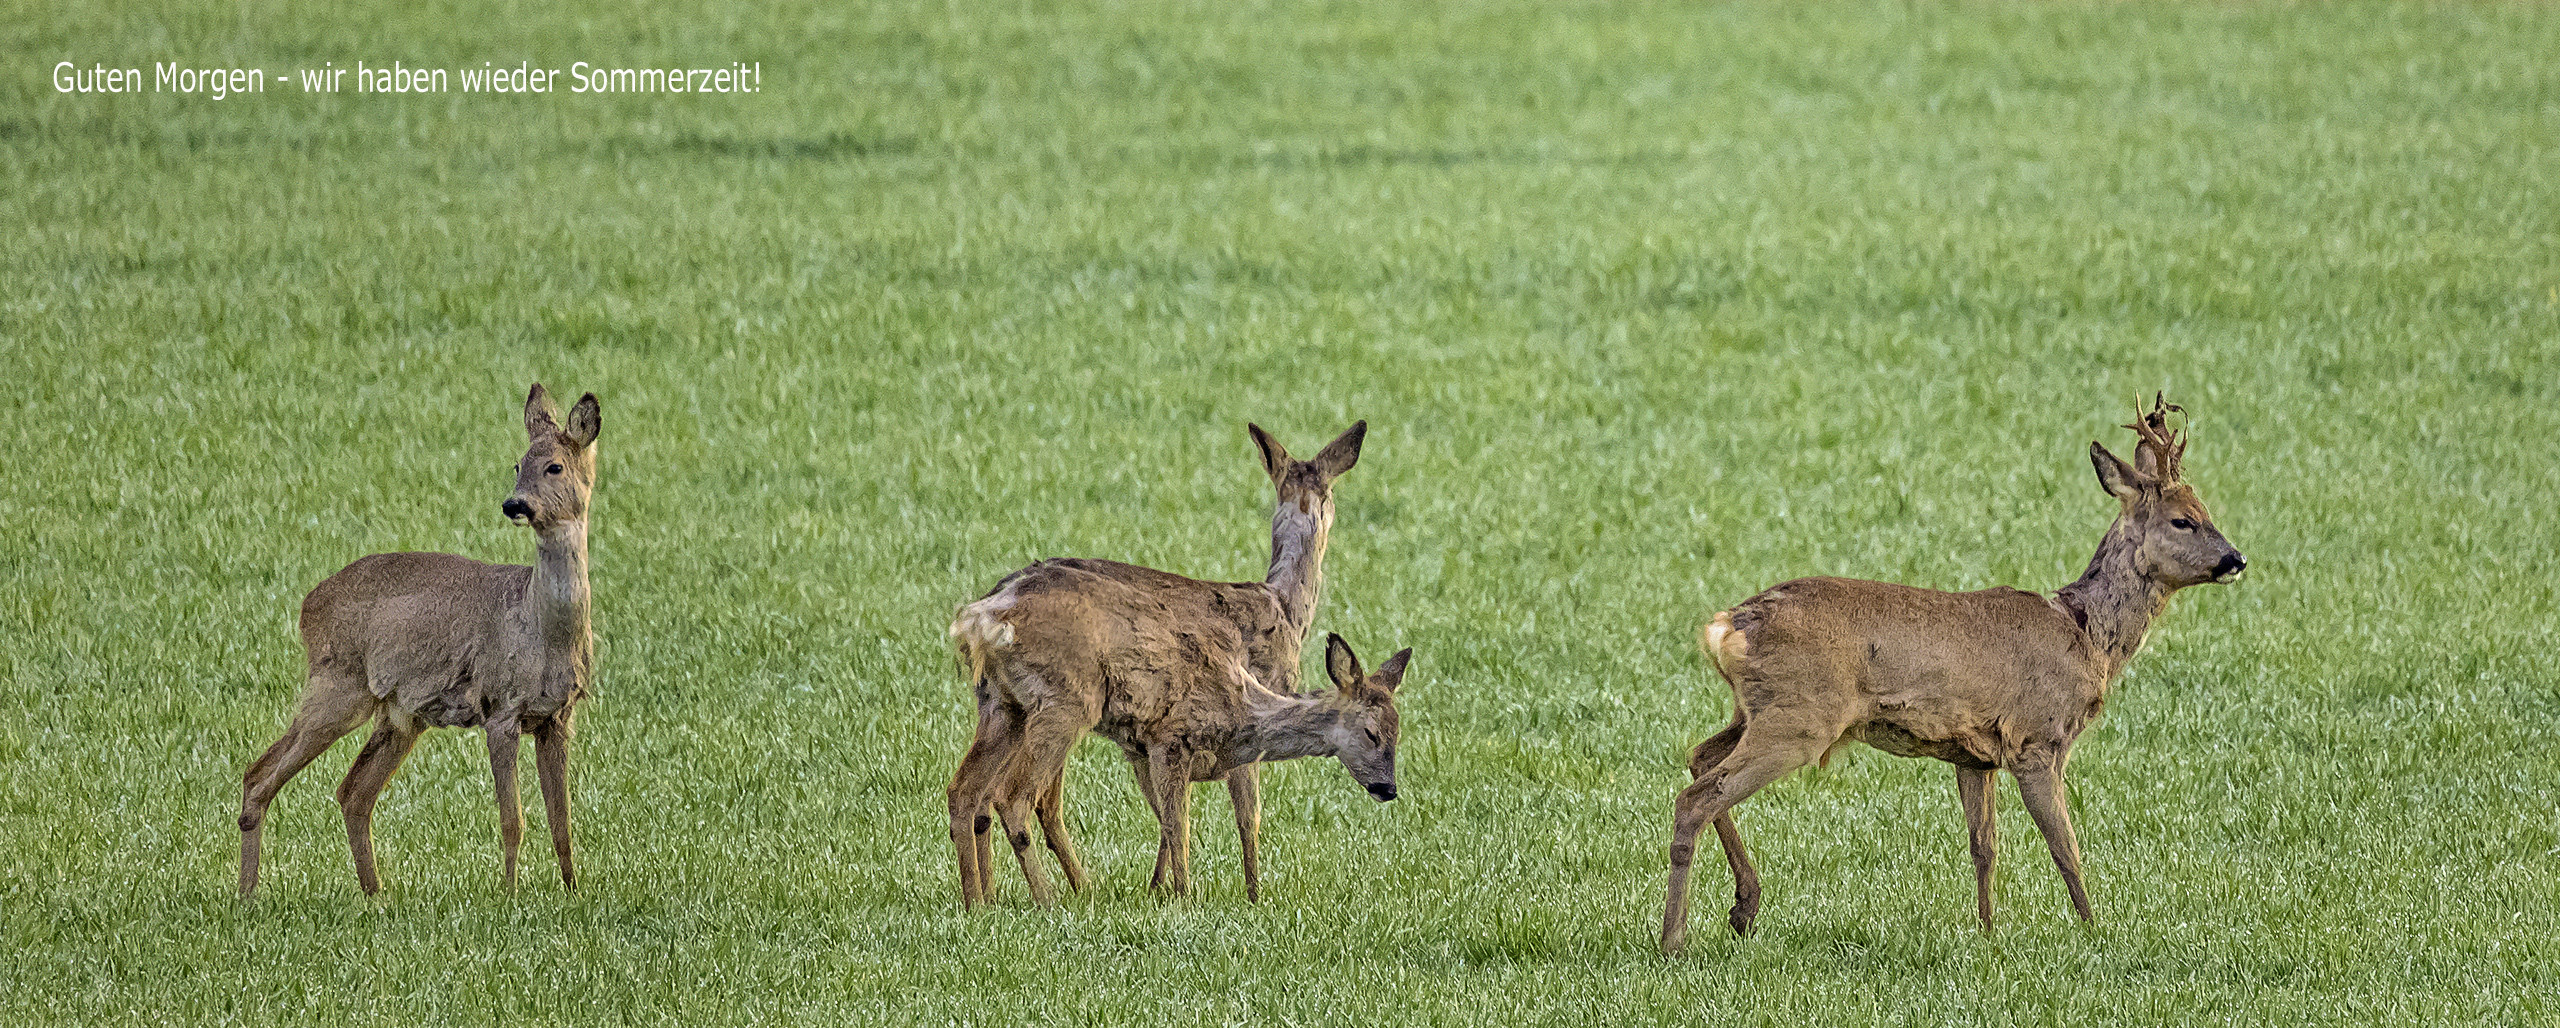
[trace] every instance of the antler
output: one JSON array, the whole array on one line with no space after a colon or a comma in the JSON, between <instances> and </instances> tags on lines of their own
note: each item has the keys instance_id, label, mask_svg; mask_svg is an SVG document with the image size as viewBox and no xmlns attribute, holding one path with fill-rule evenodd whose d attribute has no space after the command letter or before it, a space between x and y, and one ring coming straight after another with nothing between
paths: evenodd
<instances>
[{"instance_id":1,"label":"antler","mask_svg":"<svg viewBox=\"0 0 2560 1028\"><path fill-rule=\"evenodd\" d=\"M2183 415L2183 407L2165 402L2165 392L2155 393L2154 407L2145 413L2137 405L2137 422L2121 426L2136 432L2140 437L2134 462L2136 471L2163 484L2181 480L2183 454L2187 441L2186 433L2170 431L2167 424L2167 414L2174 412Z\"/></svg>"}]
</instances>

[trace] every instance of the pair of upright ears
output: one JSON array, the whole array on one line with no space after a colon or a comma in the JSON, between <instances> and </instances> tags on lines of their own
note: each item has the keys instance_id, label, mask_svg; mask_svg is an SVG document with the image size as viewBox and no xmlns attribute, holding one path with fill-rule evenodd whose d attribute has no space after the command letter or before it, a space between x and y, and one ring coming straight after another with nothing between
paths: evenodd
<instances>
[{"instance_id":1,"label":"pair of upright ears","mask_svg":"<svg viewBox=\"0 0 2560 1028\"><path fill-rule=\"evenodd\" d=\"M1365 420L1361 420L1326 446L1311 461L1299 462L1294 460L1280 443L1258 425L1249 423L1248 430L1258 449L1267 473L1276 481L1283 479L1293 468L1304 466L1312 468L1321 480L1328 482L1351 469L1357 463L1366 427Z\"/></svg>"},{"instance_id":2,"label":"pair of upright ears","mask_svg":"<svg viewBox=\"0 0 2560 1028\"><path fill-rule=\"evenodd\" d=\"M537 441L549 434L570 445L582 448L592 444L600 430L600 404L593 392L585 393L571 409L565 427L560 421L543 385L535 382L528 395L524 410L525 424L529 438Z\"/></svg>"},{"instance_id":3,"label":"pair of upright ears","mask_svg":"<svg viewBox=\"0 0 2560 1028\"><path fill-rule=\"evenodd\" d=\"M1327 639L1326 666L1329 677L1346 695L1359 696L1366 692L1391 696L1400 684L1412 652L1410 648L1400 650L1379 666L1375 672L1364 673L1359 660L1350 647L1338 634L1329 633Z\"/></svg>"}]
</instances>

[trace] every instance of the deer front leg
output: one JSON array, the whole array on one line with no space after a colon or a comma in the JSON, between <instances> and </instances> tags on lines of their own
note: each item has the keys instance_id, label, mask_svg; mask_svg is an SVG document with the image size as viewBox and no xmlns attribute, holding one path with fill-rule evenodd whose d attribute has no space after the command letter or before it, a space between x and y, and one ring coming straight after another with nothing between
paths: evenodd
<instances>
[{"instance_id":1,"label":"deer front leg","mask_svg":"<svg viewBox=\"0 0 2560 1028\"><path fill-rule=\"evenodd\" d=\"M488 723L487 742L499 815L504 885L512 892L517 884L518 852L522 834L521 809L517 784L517 773L520 756L520 729L512 717Z\"/></svg>"},{"instance_id":2,"label":"deer front leg","mask_svg":"<svg viewBox=\"0 0 2560 1028\"><path fill-rule=\"evenodd\" d=\"M536 753L539 782L546 809L546 817L565 891L574 891L576 881L572 857L570 807L566 777L572 728L565 709L536 730Z\"/></svg>"},{"instance_id":3,"label":"deer front leg","mask_svg":"<svg viewBox=\"0 0 2560 1028\"><path fill-rule=\"evenodd\" d=\"M1164 886L1175 895L1188 895L1190 761L1189 754L1169 747L1158 747L1149 754L1150 771L1158 799L1157 809L1160 825L1160 845L1159 864L1164 870Z\"/></svg>"},{"instance_id":4,"label":"deer front leg","mask_svg":"<svg viewBox=\"0 0 2560 1028\"><path fill-rule=\"evenodd\" d=\"M1995 781L1993 770L1958 767L1956 773L1960 802L1968 827L1971 854L1976 874L1978 918L1982 932L1989 933L1993 930L1993 886L1996 855L1996 836L1994 822Z\"/></svg>"},{"instance_id":5,"label":"deer front leg","mask_svg":"<svg viewBox=\"0 0 2560 1028\"><path fill-rule=\"evenodd\" d=\"M2053 766L2032 770L2013 770L2024 804L2046 840L2053 859L2064 880L2077 915L2084 922L2093 920L2093 912L2083 883L2081 862L2075 834L2067 811L2065 782L2059 760Z\"/></svg>"},{"instance_id":6,"label":"deer front leg","mask_svg":"<svg viewBox=\"0 0 2560 1028\"><path fill-rule=\"evenodd\" d=\"M1259 826L1259 809L1257 765L1247 764L1230 772L1226 779L1240 837L1243 871L1249 902L1259 902L1258 832Z\"/></svg>"},{"instance_id":7,"label":"deer front leg","mask_svg":"<svg viewBox=\"0 0 2560 1028\"><path fill-rule=\"evenodd\" d=\"M1157 817L1161 827L1163 816L1162 798L1150 756L1144 749L1130 748L1123 751L1130 765L1140 791L1152 815ZM1171 853L1160 841L1156 862L1149 884L1150 889L1163 889L1167 882Z\"/></svg>"}]
</instances>

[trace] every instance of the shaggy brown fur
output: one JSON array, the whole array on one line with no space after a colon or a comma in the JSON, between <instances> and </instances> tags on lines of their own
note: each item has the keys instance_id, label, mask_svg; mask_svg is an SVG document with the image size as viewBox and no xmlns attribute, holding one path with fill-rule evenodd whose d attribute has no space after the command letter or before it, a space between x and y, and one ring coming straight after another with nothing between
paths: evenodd
<instances>
[{"instance_id":1,"label":"shaggy brown fur","mask_svg":"<svg viewBox=\"0 0 2560 1028\"><path fill-rule=\"evenodd\" d=\"M1328 657L1338 691L1298 694L1296 660L1318 592L1332 513L1331 483L1356 462L1366 425L1362 422L1308 461L1297 461L1258 427L1248 426L1278 493L1270 574L1264 582L1206 582L1107 560L1045 560L1006 577L988 595L962 608L951 627L978 702L979 727L947 793L964 907L986 899L991 882L991 804L1001 817L1036 901L1049 902L1052 894L1031 847L1028 820L1034 813L1072 888L1083 887L1084 873L1063 824L1062 788L1066 753L1089 730L1121 745L1162 828L1154 885L1188 891L1188 784L1224 777L1235 803L1249 897L1258 898L1258 786L1251 770L1256 761L1335 754L1381 799L1393 798L1394 689L1408 656L1400 652L1373 676L1363 675L1337 638Z\"/></svg>"},{"instance_id":2,"label":"shaggy brown fur","mask_svg":"<svg viewBox=\"0 0 2560 1028\"><path fill-rule=\"evenodd\" d=\"M307 685L288 731L245 772L239 895L248 898L257 883L263 819L282 786L347 732L378 717L377 726L337 792L360 885L368 895L379 890L370 830L374 803L426 728L484 726L495 780L506 883L513 888L522 826L515 778L522 732L534 735L540 785L564 885L574 889L566 773L573 710L589 684L592 655L585 518L595 481L599 406L594 394L584 395L561 426L542 386L535 384L523 411L530 443L502 513L537 532L537 564L500 566L440 553L390 553L364 557L317 585L301 605L300 626L308 661Z\"/></svg>"},{"instance_id":3,"label":"shaggy brown fur","mask_svg":"<svg viewBox=\"0 0 2560 1028\"><path fill-rule=\"evenodd\" d=\"M2122 506L2082 578L2049 597L2007 588L1951 593L1869 581L1814 577L1783 583L1712 617L1701 634L1702 648L1733 691L1737 710L1731 725L1694 749L1690 783L1677 801L1662 949L1675 952L1685 939L1688 875L1699 829L1713 823L1737 884L1730 926L1747 934L1758 909L1759 884L1729 813L1732 807L1768 783L1854 739L1900 756L1932 757L1955 765L1976 867L1978 916L1985 931L1992 925L1993 770L2009 769L2066 883L2078 917L2092 917L2064 798L2064 769L2073 740L2098 716L2110 685L2141 646L2149 625L2179 588L2237 579L2246 562L2215 527L2195 491L2178 479L2185 440L2165 427L2172 406L2155 398L2154 408L2130 426L2142 437L2132 466L2093 442L2090 454L2101 484Z\"/></svg>"}]
</instances>

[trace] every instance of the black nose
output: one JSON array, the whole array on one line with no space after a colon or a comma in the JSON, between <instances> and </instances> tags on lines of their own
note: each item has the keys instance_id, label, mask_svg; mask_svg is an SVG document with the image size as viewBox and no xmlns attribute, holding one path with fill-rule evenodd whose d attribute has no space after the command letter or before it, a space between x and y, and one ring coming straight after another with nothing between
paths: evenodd
<instances>
[{"instance_id":1,"label":"black nose","mask_svg":"<svg viewBox=\"0 0 2560 1028\"><path fill-rule=\"evenodd\" d=\"M1371 784L1366 787L1368 792L1379 801L1391 801L1397 798L1397 787L1391 783Z\"/></svg>"},{"instance_id":2,"label":"black nose","mask_svg":"<svg viewBox=\"0 0 2560 1028\"><path fill-rule=\"evenodd\" d=\"M520 499L512 497L503 502L501 510L503 515L511 519L520 518L529 518L531 514L531 508L527 503Z\"/></svg>"},{"instance_id":3,"label":"black nose","mask_svg":"<svg viewBox=\"0 0 2560 1028\"><path fill-rule=\"evenodd\" d=\"M2247 562L2241 554L2234 552L2223 557L2216 567L2215 572L2216 577L2222 577L2238 573L2244 570Z\"/></svg>"}]
</instances>

